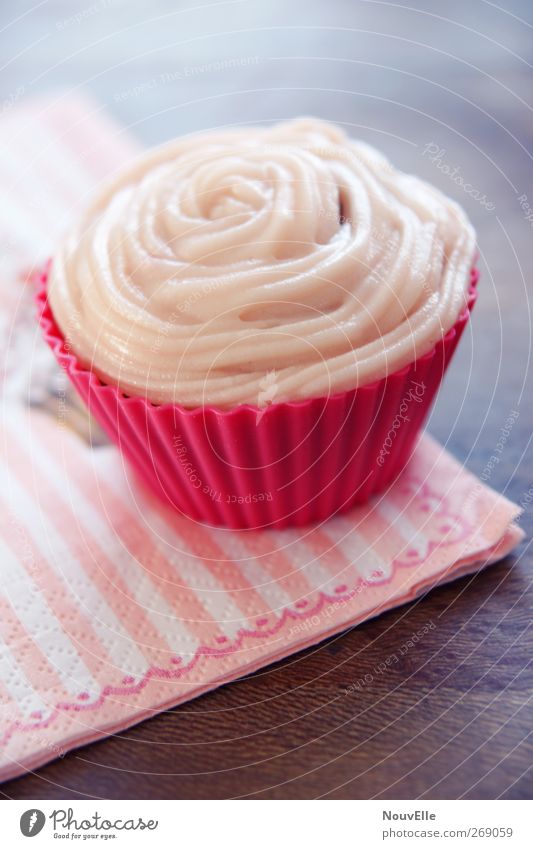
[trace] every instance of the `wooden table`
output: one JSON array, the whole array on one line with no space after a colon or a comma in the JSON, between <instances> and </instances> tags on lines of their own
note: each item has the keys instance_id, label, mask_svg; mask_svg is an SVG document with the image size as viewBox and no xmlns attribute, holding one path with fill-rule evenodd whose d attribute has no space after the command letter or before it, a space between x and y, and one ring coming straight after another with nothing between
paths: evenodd
<instances>
[{"instance_id":1,"label":"wooden table","mask_svg":"<svg viewBox=\"0 0 533 849\"><path fill-rule=\"evenodd\" d=\"M533 206L532 112L533 11L527 2L507 2L508 14L481 0L420 5L424 12L385 2L236 2L185 12L177 3L151 1L141 13L121 3L44 4L9 27L5 61L15 56L3 73L4 95L19 100L58 85L86 87L148 144L194 129L242 121L270 121L308 112L345 124L350 132L384 149L400 167L426 177L464 205L478 229L482 278L472 329L464 339L430 421L428 429L474 472L481 474L511 410L519 414L488 483L526 506L522 526L532 534L533 472L529 450L533 420L528 362L530 351L530 283L533 231L526 204ZM530 631L533 564L528 537L513 556L476 577L462 580L267 669L107 740L79 749L33 774L2 785L3 796L19 798L316 798L525 798L532 794L533 642ZM414 651L354 695L344 695L344 687L372 670L416 630L432 620L436 625ZM20 15L19 3L2 3L2 26Z\"/></svg>"}]
</instances>

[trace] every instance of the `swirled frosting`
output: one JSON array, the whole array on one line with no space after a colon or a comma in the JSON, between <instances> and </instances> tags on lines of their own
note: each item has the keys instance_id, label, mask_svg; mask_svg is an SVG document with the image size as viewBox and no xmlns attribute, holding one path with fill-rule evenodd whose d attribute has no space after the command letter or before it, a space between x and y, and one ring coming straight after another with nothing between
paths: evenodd
<instances>
[{"instance_id":1,"label":"swirled frosting","mask_svg":"<svg viewBox=\"0 0 533 849\"><path fill-rule=\"evenodd\" d=\"M129 394L142 395L156 403L172 401L190 407L211 404L226 408L244 403L259 404L320 396L362 385L394 371L426 352L452 327L464 305L475 248L474 230L460 207L428 184L394 169L386 158L368 145L350 140L339 127L313 119L301 119L268 128L251 128L201 134L173 141L146 153L100 189L53 259L48 296L58 325L81 362Z\"/></svg>"}]
</instances>

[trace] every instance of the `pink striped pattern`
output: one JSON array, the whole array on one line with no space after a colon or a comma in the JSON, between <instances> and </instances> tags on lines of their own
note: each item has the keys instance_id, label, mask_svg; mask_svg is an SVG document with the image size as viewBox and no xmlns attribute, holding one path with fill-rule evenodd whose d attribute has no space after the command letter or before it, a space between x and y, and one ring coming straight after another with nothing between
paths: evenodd
<instances>
[{"instance_id":1,"label":"pink striped pattern","mask_svg":"<svg viewBox=\"0 0 533 849\"><path fill-rule=\"evenodd\" d=\"M267 664L414 597L434 585L477 569L505 555L521 537L513 522L519 509L474 479L427 436L422 439L408 469L385 496L317 528L246 533L208 529L161 508L130 476L118 452L107 444L72 401L35 324L28 275L51 251L56 238L93 186L137 149L132 140L88 99L63 95L54 100L36 101L3 114L0 123L0 236L7 247L0 290L0 321L2 328L3 429L0 445L0 778L5 779L59 756L68 749L113 732Z\"/></svg>"}]
</instances>

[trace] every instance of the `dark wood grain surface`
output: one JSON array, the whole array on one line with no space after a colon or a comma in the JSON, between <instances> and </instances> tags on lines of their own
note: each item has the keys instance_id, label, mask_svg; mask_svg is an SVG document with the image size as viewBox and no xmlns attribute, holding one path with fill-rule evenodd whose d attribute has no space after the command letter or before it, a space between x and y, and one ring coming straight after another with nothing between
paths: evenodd
<instances>
[{"instance_id":1,"label":"dark wood grain surface","mask_svg":"<svg viewBox=\"0 0 533 849\"><path fill-rule=\"evenodd\" d=\"M520 412L487 482L524 506L523 526L529 535L512 557L475 577L462 580L293 657L106 740L75 751L36 772L1 786L7 798L464 798L530 798L533 791L533 689L531 615L533 472L530 447L533 419L529 371L533 226L533 161L533 8L529 2L506 2L504 10L489 2L400 3L308 0L203 4L97 2L27 3L3 2L3 98L22 99L60 87L88 89L148 145L193 129L253 121L270 121L309 112L344 124L350 132L382 148L399 166L429 179L464 205L478 230L482 279L474 320L455 359L428 426L468 468L481 475L511 411ZM400 663L379 674L374 670L410 635L430 621L436 625ZM344 689L367 674L369 682L349 696Z\"/></svg>"}]
</instances>

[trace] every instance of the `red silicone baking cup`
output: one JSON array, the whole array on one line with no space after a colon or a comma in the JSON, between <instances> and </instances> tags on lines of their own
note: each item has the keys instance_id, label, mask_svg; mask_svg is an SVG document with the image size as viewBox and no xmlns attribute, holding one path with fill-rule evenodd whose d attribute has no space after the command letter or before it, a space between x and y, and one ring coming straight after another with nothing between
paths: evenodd
<instances>
[{"instance_id":1,"label":"red silicone baking cup","mask_svg":"<svg viewBox=\"0 0 533 849\"><path fill-rule=\"evenodd\" d=\"M79 364L56 325L46 295L47 271L41 275L38 295L39 319L45 338L87 407L149 488L168 505L195 520L231 528L288 527L320 522L358 503L363 503L388 485L404 468L475 302L478 271L472 268L468 304L450 331L426 354L388 377L350 391L291 403L274 403L264 409L245 404L226 411L210 406L190 410L176 404L155 405L141 397L128 396L113 386L102 383L93 372Z\"/></svg>"}]
</instances>

